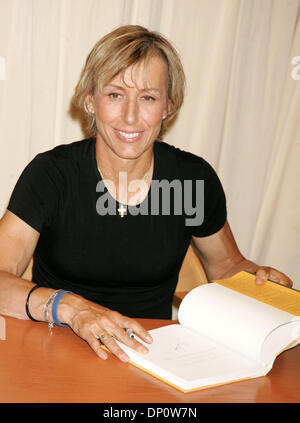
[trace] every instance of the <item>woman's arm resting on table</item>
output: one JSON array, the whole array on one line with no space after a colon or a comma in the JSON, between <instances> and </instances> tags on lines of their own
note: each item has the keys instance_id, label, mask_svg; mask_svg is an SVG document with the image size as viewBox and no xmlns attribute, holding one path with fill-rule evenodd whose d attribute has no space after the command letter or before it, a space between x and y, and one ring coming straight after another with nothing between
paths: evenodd
<instances>
[{"instance_id":1,"label":"woman's arm resting on table","mask_svg":"<svg viewBox=\"0 0 300 423\"><path fill-rule=\"evenodd\" d=\"M7 211L0 221L0 313L22 319L28 319L25 310L25 303L29 290L35 285L30 282L21 278L30 261L39 238L39 233L32 228L12 213ZM38 303L36 300L38 296L33 295L32 310L35 318L42 321L42 314Z\"/></svg>"},{"instance_id":2,"label":"woman's arm resting on table","mask_svg":"<svg viewBox=\"0 0 300 423\"><path fill-rule=\"evenodd\" d=\"M28 319L25 308L26 299L30 290L35 284L21 278L32 257L39 238L39 233L8 210L0 221L0 314L22 319ZM129 338L124 329L129 328L144 341L150 343L152 339L146 330L136 321L85 299L75 294L66 294L61 299L57 310L60 322L68 324L76 334L88 342L92 349L103 359L107 359L107 353L102 349L98 338L106 331L113 336L105 341L106 347L123 361L127 361L128 357L115 342L115 338L134 349L143 352L147 352L146 348L136 340ZM56 290L44 287L34 291L30 297L30 312L33 318L45 322L44 307L51 294Z\"/></svg>"},{"instance_id":3,"label":"woman's arm resting on table","mask_svg":"<svg viewBox=\"0 0 300 423\"><path fill-rule=\"evenodd\" d=\"M227 221L226 222L222 229L216 233L210 236L201 238L193 237L193 243L204 267L209 280L223 279L231 276L243 270L256 273L256 277L255 282L258 284L263 284L269 279L290 287L292 286L292 282L289 277L275 269L265 266L260 266L244 258L238 248L229 225Z\"/></svg>"}]
</instances>

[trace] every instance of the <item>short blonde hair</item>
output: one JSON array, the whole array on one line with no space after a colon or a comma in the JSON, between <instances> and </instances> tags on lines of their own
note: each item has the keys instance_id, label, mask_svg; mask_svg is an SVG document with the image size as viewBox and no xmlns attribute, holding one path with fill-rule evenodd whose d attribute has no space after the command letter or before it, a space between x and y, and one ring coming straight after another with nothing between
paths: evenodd
<instances>
[{"instance_id":1,"label":"short blonde hair","mask_svg":"<svg viewBox=\"0 0 300 423\"><path fill-rule=\"evenodd\" d=\"M89 113L85 105L85 100L87 95L93 95L97 92L101 92L102 88L120 73L125 71L130 66L144 61L146 65L153 55L158 54L163 58L167 65L168 98L172 104L172 109L162 124L159 138L160 140L179 111L183 103L185 86L185 77L183 69L178 53L168 40L157 32L151 31L141 26L135 25L126 25L118 28L106 35L97 42L87 57L85 65L83 69L73 97L73 103L77 108L84 109L87 113L86 119L87 131L91 136L95 136L97 131L95 119L94 115Z\"/></svg>"}]
</instances>

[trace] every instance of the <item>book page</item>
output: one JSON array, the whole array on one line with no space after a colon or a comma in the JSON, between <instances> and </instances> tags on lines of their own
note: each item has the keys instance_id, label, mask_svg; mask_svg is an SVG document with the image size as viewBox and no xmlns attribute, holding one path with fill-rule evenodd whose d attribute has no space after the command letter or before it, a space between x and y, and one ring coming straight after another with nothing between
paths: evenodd
<instances>
[{"instance_id":1,"label":"book page","mask_svg":"<svg viewBox=\"0 0 300 423\"><path fill-rule=\"evenodd\" d=\"M278 309L215 283L208 283L195 288L187 294L181 303L178 313L178 319L181 324L187 328L192 329L214 341L240 354L249 359L259 362L261 358L261 349L264 341L268 334L277 327L292 320L293 316L286 312ZM274 350L274 355L278 352Z\"/></svg>"},{"instance_id":2,"label":"book page","mask_svg":"<svg viewBox=\"0 0 300 423\"><path fill-rule=\"evenodd\" d=\"M268 281L262 285L255 284L255 275L243 271L227 279L215 281L216 283L229 288L277 308L287 312L296 316L300 316L300 292L296 290L287 287L271 281Z\"/></svg>"},{"instance_id":3,"label":"book page","mask_svg":"<svg viewBox=\"0 0 300 423\"><path fill-rule=\"evenodd\" d=\"M118 342L121 347L129 356L132 362L170 382L185 389L192 389L193 387L206 386L255 376L262 375L264 367L259 364L242 357L228 349L206 338L201 336L195 332L180 325L174 324L149 331L154 340L151 345L143 343L150 351L146 354L141 354Z\"/></svg>"},{"instance_id":4,"label":"book page","mask_svg":"<svg viewBox=\"0 0 300 423\"><path fill-rule=\"evenodd\" d=\"M266 338L262 348L262 361L269 370L272 365L275 358L274 353L275 348L278 349L278 354L284 350L294 346L298 344L300 340L300 320L295 320L295 321L287 323L278 327L276 330L271 332Z\"/></svg>"}]
</instances>

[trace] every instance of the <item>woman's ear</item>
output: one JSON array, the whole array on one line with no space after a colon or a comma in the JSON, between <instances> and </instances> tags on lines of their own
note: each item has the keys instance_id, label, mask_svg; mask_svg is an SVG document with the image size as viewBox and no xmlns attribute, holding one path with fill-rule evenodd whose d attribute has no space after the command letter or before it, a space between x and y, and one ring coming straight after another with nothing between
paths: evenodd
<instances>
[{"instance_id":1,"label":"woman's ear","mask_svg":"<svg viewBox=\"0 0 300 423\"><path fill-rule=\"evenodd\" d=\"M172 113L173 108L173 104L171 100L169 98L167 102L167 107L164 114L165 118L169 116L168 115Z\"/></svg>"},{"instance_id":2,"label":"woman's ear","mask_svg":"<svg viewBox=\"0 0 300 423\"><path fill-rule=\"evenodd\" d=\"M90 94L88 94L85 98L84 103L84 107L86 112L92 114L96 113L95 112L94 107L94 100L92 95Z\"/></svg>"}]
</instances>

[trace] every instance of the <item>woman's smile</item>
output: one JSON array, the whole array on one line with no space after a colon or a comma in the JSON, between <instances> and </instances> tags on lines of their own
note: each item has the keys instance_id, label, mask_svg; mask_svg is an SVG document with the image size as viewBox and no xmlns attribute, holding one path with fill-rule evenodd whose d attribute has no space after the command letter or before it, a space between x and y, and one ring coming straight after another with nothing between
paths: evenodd
<instances>
[{"instance_id":1,"label":"woman's smile","mask_svg":"<svg viewBox=\"0 0 300 423\"><path fill-rule=\"evenodd\" d=\"M141 135L142 136L144 131L133 131L129 132L122 130L115 129L116 134L117 136L122 142L131 143L135 142L141 139Z\"/></svg>"},{"instance_id":2,"label":"woman's smile","mask_svg":"<svg viewBox=\"0 0 300 423\"><path fill-rule=\"evenodd\" d=\"M98 150L102 157L106 156L124 159L139 159L152 147L160 132L163 118L168 114L169 104L167 89L167 69L165 61L159 55L155 55L150 59L146 69L143 61L137 66L129 66L125 71L114 78L97 94L88 97L87 101L94 111L96 117Z\"/></svg>"}]
</instances>

